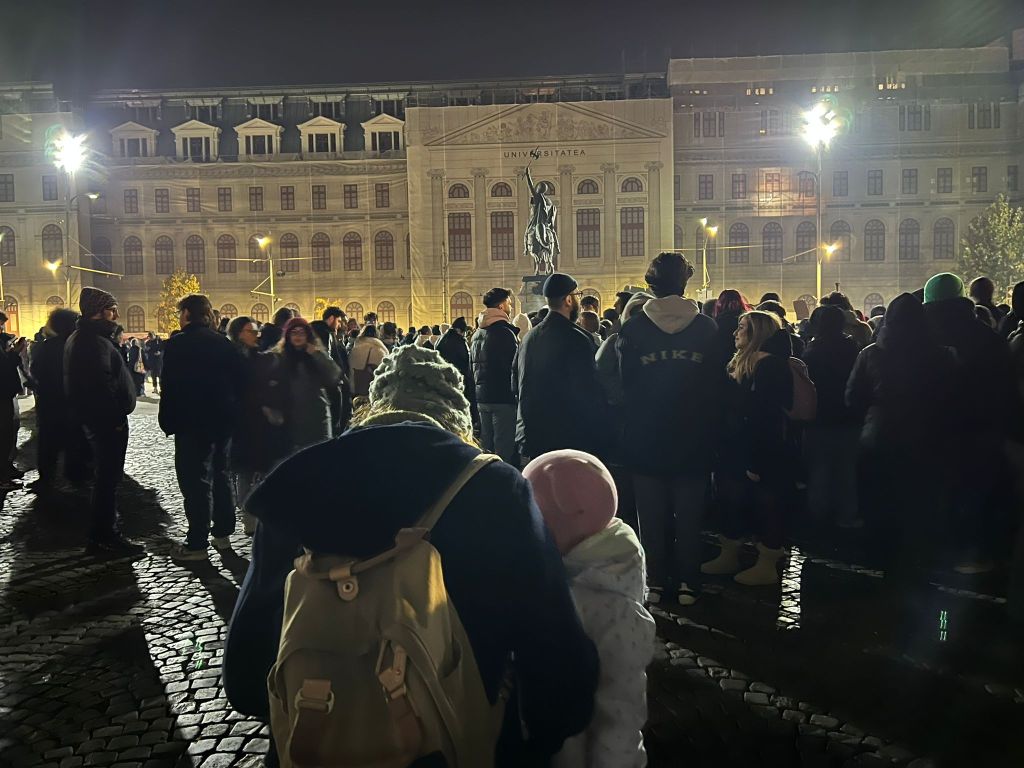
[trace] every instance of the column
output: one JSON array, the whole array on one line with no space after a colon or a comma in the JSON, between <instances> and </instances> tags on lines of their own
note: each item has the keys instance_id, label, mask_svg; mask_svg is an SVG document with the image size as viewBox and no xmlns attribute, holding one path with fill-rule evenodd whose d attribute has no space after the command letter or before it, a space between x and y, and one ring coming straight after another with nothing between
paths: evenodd
<instances>
[{"instance_id":1,"label":"column","mask_svg":"<svg viewBox=\"0 0 1024 768\"><path fill-rule=\"evenodd\" d=\"M602 251L604 264L617 264L619 251L618 236L618 222L616 216L617 179L616 174L619 165L612 163L600 165L604 175L603 191L604 195L604 214L602 218Z\"/></svg>"},{"instance_id":2,"label":"column","mask_svg":"<svg viewBox=\"0 0 1024 768\"><path fill-rule=\"evenodd\" d=\"M558 270L565 272L570 271L575 263L576 244L575 233L575 220L572 203L574 165L562 165L557 168L560 175L559 187L560 193L560 202L558 234L561 248L558 263Z\"/></svg>"},{"instance_id":3,"label":"column","mask_svg":"<svg viewBox=\"0 0 1024 768\"><path fill-rule=\"evenodd\" d=\"M648 216L648 238L647 251L652 257L660 251L662 247L661 220L661 186L660 173L663 163L659 161L646 163L646 168L648 172L648 201L649 205Z\"/></svg>"},{"instance_id":4,"label":"column","mask_svg":"<svg viewBox=\"0 0 1024 768\"><path fill-rule=\"evenodd\" d=\"M414 314L419 318L431 315L441 317L440 309L446 300L445 293L446 288L445 283L447 267L443 262L443 255L446 251L446 223L444 219L444 183L445 173L443 169L432 169L428 171L431 182L430 198L431 208L431 225L429 267L422 272L423 290L419 292L413 291ZM428 283L436 275L441 275L440 289ZM422 309L416 304L423 304ZM423 298L418 298L417 293Z\"/></svg>"},{"instance_id":5,"label":"column","mask_svg":"<svg viewBox=\"0 0 1024 768\"><path fill-rule=\"evenodd\" d=\"M487 234L488 220L486 206L486 183L487 168L473 168L471 172L473 177L474 201L474 262L479 267L485 265L489 262L487 250Z\"/></svg>"},{"instance_id":6,"label":"column","mask_svg":"<svg viewBox=\"0 0 1024 768\"><path fill-rule=\"evenodd\" d=\"M516 245L518 255L517 263L525 270L523 274L530 275L534 274L532 262L526 254L523 245L523 238L530 219L530 198L528 186L525 177L525 166L519 166L514 169L516 174L517 206L517 218L518 230L516 235L518 239Z\"/></svg>"}]
</instances>

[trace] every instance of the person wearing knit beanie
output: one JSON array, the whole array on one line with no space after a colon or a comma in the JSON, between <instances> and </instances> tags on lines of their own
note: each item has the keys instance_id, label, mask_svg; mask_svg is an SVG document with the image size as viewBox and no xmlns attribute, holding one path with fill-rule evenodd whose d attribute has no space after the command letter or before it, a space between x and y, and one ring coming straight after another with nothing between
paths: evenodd
<instances>
[{"instance_id":1,"label":"person wearing knit beanie","mask_svg":"<svg viewBox=\"0 0 1024 768\"><path fill-rule=\"evenodd\" d=\"M924 299L923 303L927 304L954 298L964 298L966 294L964 283L961 278L949 272L936 274L927 281L924 290Z\"/></svg>"},{"instance_id":2,"label":"person wearing knit beanie","mask_svg":"<svg viewBox=\"0 0 1024 768\"><path fill-rule=\"evenodd\" d=\"M402 346L388 355L376 369L369 391L369 408L354 419L354 425L364 425L371 419L378 419L384 414L399 411L420 414L431 418L446 429L470 441L473 433L470 405L463 392L463 379L458 370L444 360L436 350L415 346Z\"/></svg>"},{"instance_id":3,"label":"person wearing knit beanie","mask_svg":"<svg viewBox=\"0 0 1024 768\"><path fill-rule=\"evenodd\" d=\"M82 287L79 300L80 312L83 318L91 319L105 310L110 309L116 309L117 305L117 299L111 294L103 290L90 286Z\"/></svg>"}]
</instances>

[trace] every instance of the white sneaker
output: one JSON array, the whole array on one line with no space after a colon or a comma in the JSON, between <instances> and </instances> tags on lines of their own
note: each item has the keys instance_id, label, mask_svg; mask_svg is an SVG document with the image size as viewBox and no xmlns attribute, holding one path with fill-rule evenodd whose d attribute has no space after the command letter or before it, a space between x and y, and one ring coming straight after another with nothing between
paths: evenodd
<instances>
[{"instance_id":1,"label":"white sneaker","mask_svg":"<svg viewBox=\"0 0 1024 768\"><path fill-rule=\"evenodd\" d=\"M679 586L677 597L678 603L683 606L692 606L698 601L699 595L688 587L687 584L684 583Z\"/></svg>"},{"instance_id":2,"label":"white sneaker","mask_svg":"<svg viewBox=\"0 0 1024 768\"><path fill-rule=\"evenodd\" d=\"M212 537L212 544L215 549L220 552L232 549L232 545L229 537L225 536L226 537Z\"/></svg>"},{"instance_id":3,"label":"white sneaker","mask_svg":"<svg viewBox=\"0 0 1024 768\"><path fill-rule=\"evenodd\" d=\"M206 548L200 549L193 549L189 548L183 544L177 543L171 546L170 555L171 559L178 562L195 561L208 560L208 552Z\"/></svg>"}]
</instances>

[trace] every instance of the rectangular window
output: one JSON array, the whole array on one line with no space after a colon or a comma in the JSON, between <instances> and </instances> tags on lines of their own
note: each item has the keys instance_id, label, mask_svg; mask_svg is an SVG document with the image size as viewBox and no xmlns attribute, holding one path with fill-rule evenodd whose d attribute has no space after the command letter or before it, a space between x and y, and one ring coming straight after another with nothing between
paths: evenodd
<instances>
[{"instance_id":1,"label":"rectangular window","mask_svg":"<svg viewBox=\"0 0 1024 768\"><path fill-rule=\"evenodd\" d=\"M677 201L681 199L681 176L676 174L673 178L673 199Z\"/></svg>"},{"instance_id":2,"label":"rectangular window","mask_svg":"<svg viewBox=\"0 0 1024 768\"><path fill-rule=\"evenodd\" d=\"M158 213L170 213L169 189L165 188L158 188L154 190L155 212Z\"/></svg>"},{"instance_id":3,"label":"rectangular window","mask_svg":"<svg viewBox=\"0 0 1024 768\"><path fill-rule=\"evenodd\" d=\"M699 138L701 135L701 113L695 112L693 116L693 134L695 138Z\"/></svg>"},{"instance_id":4,"label":"rectangular window","mask_svg":"<svg viewBox=\"0 0 1024 768\"><path fill-rule=\"evenodd\" d=\"M577 258L600 258L601 252L600 209L596 208L578 209L576 217L577 229Z\"/></svg>"},{"instance_id":5,"label":"rectangular window","mask_svg":"<svg viewBox=\"0 0 1024 768\"><path fill-rule=\"evenodd\" d=\"M717 116L716 112L709 111L703 113L703 137L716 137Z\"/></svg>"},{"instance_id":6,"label":"rectangular window","mask_svg":"<svg viewBox=\"0 0 1024 768\"><path fill-rule=\"evenodd\" d=\"M903 169L901 180L901 193L907 195L916 195L918 192L918 169Z\"/></svg>"},{"instance_id":7,"label":"rectangular window","mask_svg":"<svg viewBox=\"0 0 1024 768\"><path fill-rule=\"evenodd\" d=\"M921 131L930 129L930 107L919 105L901 105L899 108L899 131Z\"/></svg>"},{"instance_id":8,"label":"rectangular window","mask_svg":"<svg viewBox=\"0 0 1024 768\"><path fill-rule=\"evenodd\" d=\"M833 197L847 197L849 192L848 177L848 171L835 171L833 174Z\"/></svg>"},{"instance_id":9,"label":"rectangular window","mask_svg":"<svg viewBox=\"0 0 1024 768\"><path fill-rule=\"evenodd\" d=\"M714 198L713 181L713 175L709 174L700 174L698 180L698 200L711 200Z\"/></svg>"},{"instance_id":10,"label":"rectangular window","mask_svg":"<svg viewBox=\"0 0 1024 768\"><path fill-rule=\"evenodd\" d=\"M970 104L968 107L968 129L974 129L976 125L976 108L974 104Z\"/></svg>"},{"instance_id":11,"label":"rectangular window","mask_svg":"<svg viewBox=\"0 0 1024 768\"><path fill-rule=\"evenodd\" d=\"M747 179L746 174L732 174L732 199L746 199L747 195Z\"/></svg>"},{"instance_id":12,"label":"rectangular window","mask_svg":"<svg viewBox=\"0 0 1024 768\"><path fill-rule=\"evenodd\" d=\"M44 175L42 178L42 197L44 201L56 201L58 198L58 183L56 175Z\"/></svg>"},{"instance_id":13,"label":"rectangular window","mask_svg":"<svg viewBox=\"0 0 1024 768\"><path fill-rule=\"evenodd\" d=\"M319 133L317 134L309 134L307 140L307 147L309 152L322 153L330 152L333 153L337 151L337 134L333 133Z\"/></svg>"},{"instance_id":14,"label":"rectangular window","mask_svg":"<svg viewBox=\"0 0 1024 768\"><path fill-rule=\"evenodd\" d=\"M491 212L491 250L492 260L499 261L511 261L515 259L515 240L513 228L513 213L508 211Z\"/></svg>"},{"instance_id":15,"label":"rectangular window","mask_svg":"<svg viewBox=\"0 0 1024 768\"><path fill-rule=\"evenodd\" d=\"M247 135L245 138L245 149L246 155L255 156L269 155L273 154L273 137L269 135Z\"/></svg>"},{"instance_id":16,"label":"rectangular window","mask_svg":"<svg viewBox=\"0 0 1024 768\"><path fill-rule=\"evenodd\" d=\"M1006 188L1008 192L1015 192L1019 191L1019 165L1011 165L1007 167L1006 178Z\"/></svg>"},{"instance_id":17,"label":"rectangular window","mask_svg":"<svg viewBox=\"0 0 1024 768\"><path fill-rule=\"evenodd\" d=\"M390 183L375 183L375 208L388 208L390 205Z\"/></svg>"},{"instance_id":18,"label":"rectangular window","mask_svg":"<svg viewBox=\"0 0 1024 768\"><path fill-rule=\"evenodd\" d=\"M988 129L992 128L992 108L991 104L979 104L977 107L977 129Z\"/></svg>"},{"instance_id":19,"label":"rectangular window","mask_svg":"<svg viewBox=\"0 0 1024 768\"><path fill-rule=\"evenodd\" d=\"M124 214L138 214L138 189L126 189L124 192Z\"/></svg>"},{"instance_id":20,"label":"rectangular window","mask_svg":"<svg viewBox=\"0 0 1024 768\"><path fill-rule=\"evenodd\" d=\"M867 195L882 195L884 186L883 181L883 172L880 168L873 170L869 170L867 180Z\"/></svg>"},{"instance_id":21,"label":"rectangular window","mask_svg":"<svg viewBox=\"0 0 1024 768\"><path fill-rule=\"evenodd\" d=\"M187 212L200 212L201 208L201 192L199 188L186 188L186 208Z\"/></svg>"},{"instance_id":22,"label":"rectangular window","mask_svg":"<svg viewBox=\"0 0 1024 768\"><path fill-rule=\"evenodd\" d=\"M249 189L249 207L250 211L264 211L264 188L261 186L251 186Z\"/></svg>"},{"instance_id":23,"label":"rectangular window","mask_svg":"<svg viewBox=\"0 0 1024 768\"><path fill-rule=\"evenodd\" d=\"M640 207L629 207L621 209L620 216L620 233L621 253L622 257L644 257L644 209Z\"/></svg>"},{"instance_id":24,"label":"rectangular window","mask_svg":"<svg viewBox=\"0 0 1024 768\"><path fill-rule=\"evenodd\" d=\"M472 260L472 241L471 218L470 213L450 213L448 217L448 231L449 261L467 262Z\"/></svg>"},{"instance_id":25,"label":"rectangular window","mask_svg":"<svg viewBox=\"0 0 1024 768\"><path fill-rule=\"evenodd\" d=\"M0 202L15 202L14 174L0 174Z\"/></svg>"},{"instance_id":26,"label":"rectangular window","mask_svg":"<svg viewBox=\"0 0 1024 768\"><path fill-rule=\"evenodd\" d=\"M717 113L718 115L718 137L725 137L725 111L721 111Z\"/></svg>"},{"instance_id":27,"label":"rectangular window","mask_svg":"<svg viewBox=\"0 0 1024 768\"><path fill-rule=\"evenodd\" d=\"M953 191L953 170L951 167L937 168L936 185L936 192L942 194L951 194Z\"/></svg>"},{"instance_id":28,"label":"rectangular window","mask_svg":"<svg viewBox=\"0 0 1024 768\"><path fill-rule=\"evenodd\" d=\"M119 142L121 157L129 158L148 157L148 139L144 138L122 138Z\"/></svg>"},{"instance_id":29,"label":"rectangular window","mask_svg":"<svg viewBox=\"0 0 1024 768\"><path fill-rule=\"evenodd\" d=\"M312 185L312 208L316 210L322 210L327 208L326 185Z\"/></svg>"},{"instance_id":30,"label":"rectangular window","mask_svg":"<svg viewBox=\"0 0 1024 768\"><path fill-rule=\"evenodd\" d=\"M294 186L280 186L280 206L281 210L295 210L295 190Z\"/></svg>"},{"instance_id":31,"label":"rectangular window","mask_svg":"<svg viewBox=\"0 0 1024 768\"><path fill-rule=\"evenodd\" d=\"M781 174L776 172L765 173L764 191L767 197L771 199L781 194Z\"/></svg>"},{"instance_id":32,"label":"rectangular window","mask_svg":"<svg viewBox=\"0 0 1024 768\"><path fill-rule=\"evenodd\" d=\"M218 190L218 211L223 212L228 212L232 211L232 192L231 188L221 187Z\"/></svg>"},{"instance_id":33,"label":"rectangular window","mask_svg":"<svg viewBox=\"0 0 1024 768\"><path fill-rule=\"evenodd\" d=\"M972 168L972 192L979 193L987 192L987 167L983 166L977 166Z\"/></svg>"},{"instance_id":34,"label":"rectangular window","mask_svg":"<svg viewBox=\"0 0 1024 768\"><path fill-rule=\"evenodd\" d=\"M343 204L345 209L353 209L358 208L358 186L354 184L345 184L343 187Z\"/></svg>"}]
</instances>

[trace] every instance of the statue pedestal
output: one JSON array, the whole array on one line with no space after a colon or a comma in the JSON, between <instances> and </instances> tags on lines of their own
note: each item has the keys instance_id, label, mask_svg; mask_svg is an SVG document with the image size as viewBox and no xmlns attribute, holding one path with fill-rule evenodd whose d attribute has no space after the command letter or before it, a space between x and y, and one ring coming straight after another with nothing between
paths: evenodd
<instances>
[{"instance_id":1,"label":"statue pedestal","mask_svg":"<svg viewBox=\"0 0 1024 768\"><path fill-rule=\"evenodd\" d=\"M519 295L520 303L520 311L525 314L529 314L537 311L547 304L542 294L543 285L547 278L547 275L529 275L522 278L522 287Z\"/></svg>"}]
</instances>

